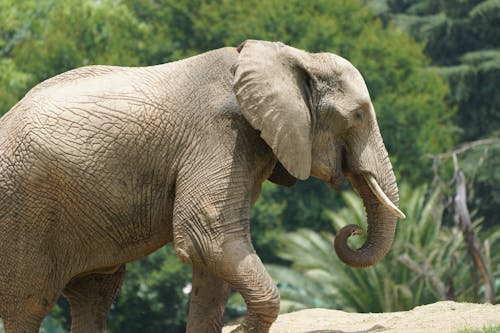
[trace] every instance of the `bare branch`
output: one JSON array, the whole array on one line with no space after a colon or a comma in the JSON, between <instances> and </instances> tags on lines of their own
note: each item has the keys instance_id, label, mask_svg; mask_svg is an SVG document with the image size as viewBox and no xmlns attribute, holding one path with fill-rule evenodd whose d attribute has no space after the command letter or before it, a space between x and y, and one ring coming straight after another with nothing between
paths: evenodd
<instances>
[{"instance_id":1,"label":"bare branch","mask_svg":"<svg viewBox=\"0 0 500 333\"><path fill-rule=\"evenodd\" d=\"M486 145L486 146L500 143L500 138L495 137L464 143L452 151L439 154L427 154L426 156L433 159L432 169L434 173L434 177L433 184L444 183L439 176L438 171L440 163L443 159L450 158L453 160L454 172L452 179L448 182L446 188L455 184L455 195L449 197L449 202L454 204L455 217L461 230L467 245L467 249L475 268L472 272L473 276L479 273L482 279L484 287L484 301L493 303L495 298L494 293L493 277L488 265L483 254L478 240L478 236L472 226L470 215L467 205L466 179L459 165L458 155L476 147ZM473 182L476 173L478 169L484 162L489 148L485 147L481 156L472 175L471 181ZM402 262L413 270L417 268L414 266L410 266L409 258L403 258ZM439 286L435 286L436 290L440 292ZM474 193L470 192L471 196Z\"/></svg>"},{"instance_id":2,"label":"bare branch","mask_svg":"<svg viewBox=\"0 0 500 333\"><path fill-rule=\"evenodd\" d=\"M419 264L412 259L409 255L405 253L399 256L397 260L404 265L409 269L415 273L426 278L430 283L439 296L443 300L447 300L448 298L446 291L446 288L444 284L439 278L433 270L429 268L419 266Z\"/></svg>"},{"instance_id":3,"label":"bare branch","mask_svg":"<svg viewBox=\"0 0 500 333\"><path fill-rule=\"evenodd\" d=\"M457 175L457 171L460 169L459 166L458 155L463 153L469 150L477 147L487 145L500 144L500 138L496 137L491 138L483 139L475 141L463 143L453 150L451 151L439 154L426 154L425 156L433 160L432 169L434 176L432 183L433 187L437 185L444 182L439 175L439 168L442 160L448 158L452 158L454 167L454 173L452 179L445 183L447 187L451 187L455 183ZM482 156L478 162L475 172L477 172L477 170L484 161L486 157L486 153L488 152L488 147L485 147Z\"/></svg>"},{"instance_id":4,"label":"bare branch","mask_svg":"<svg viewBox=\"0 0 500 333\"><path fill-rule=\"evenodd\" d=\"M485 302L494 303L494 286L493 281L484 257L480 250L476 233L473 229L466 201L466 184L465 177L462 171L457 171L456 188L456 194L454 199L455 203L455 210L458 217L464 238L466 240L469 253L483 280L485 291L484 298Z\"/></svg>"},{"instance_id":5,"label":"bare branch","mask_svg":"<svg viewBox=\"0 0 500 333\"><path fill-rule=\"evenodd\" d=\"M490 145L500 143L500 138L493 137L493 138L482 139L480 140L469 142L462 143L460 146L453 150L452 151L439 154L427 154L424 156L434 159L442 159L455 156L462 153L466 152L466 151L481 145Z\"/></svg>"}]
</instances>

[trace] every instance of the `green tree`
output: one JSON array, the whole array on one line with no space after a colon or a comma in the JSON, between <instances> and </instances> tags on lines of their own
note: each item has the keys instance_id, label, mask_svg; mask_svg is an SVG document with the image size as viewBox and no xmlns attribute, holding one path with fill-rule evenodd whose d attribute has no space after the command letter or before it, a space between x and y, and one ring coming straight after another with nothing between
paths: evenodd
<instances>
[{"instance_id":1,"label":"green tree","mask_svg":"<svg viewBox=\"0 0 500 333\"><path fill-rule=\"evenodd\" d=\"M500 35L495 28L500 25L500 2L496 0L470 0L466 1L448 0L420 0L416 1L402 0L377 0L371 2L377 9L380 16L387 22L394 22L399 27L410 33L418 40L425 43L425 52L431 59L431 64L449 84L450 90L447 96L448 102L458 110L453 120L459 129L459 141L469 141L483 138L500 136L500 52ZM484 158L474 183L469 192L474 193L473 208L478 210L480 215L484 216L488 225L494 225L500 218L500 172L499 174L500 156L493 148ZM478 155L470 154L466 162L473 168L477 168Z\"/></svg>"},{"instance_id":2,"label":"green tree","mask_svg":"<svg viewBox=\"0 0 500 333\"><path fill-rule=\"evenodd\" d=\"M280 236L286 230L283 224L284 212L287 203L285 198L281 196L278 186L269 182L265 182L262 187L261 193L254 207L251 211L250 218L252 222L251 229L251 236L256 250L263 262L272 262L281 261L274 254L274 247Z\"/></svg>"},{"instance_id":3,"label":"green tree","mask_svg":"<svg viewBox=\"0 0 500 333\"><path fill-rule=\"evenodd\" d=\"M147 332L185 332L185 326L188 310L191 275L191 267L182 263L175 255L172 243L145 258L127 265L127 276L117 300L113 306L110 314L109 325L111 332L120 332L129 333L142 331Z\"/></svg>"},{"instance_id":4,"label":"green tree","mask_svg":"<svg viewBox=\"0 0 500 333\"><path fill-rule=\"evenodd\" d=\"M425 51L430 57L433 65L438 67L440 73L450 84L451 89L449 97L451 102L458 106L457 121L462 130L461 137L465 140L471 140L495 134L500 134L500 116L497 111L500 106L498 95L500 63L500 38L494 27L500 25L500 3L495 0L480 0L462 1L440 0L436 1L424 0L415 1L397 0L387 0L386 15L398 25L408 31L419 40L426 42Z\"/></svg>"},{"instance_id":5,"label":"green tree","mask_svg":"<svg viewBox=\"0 0 500 333\"><path fill-rule=\"evenodd\" d=\"M31 80L31 75L19 68L12 58L12 51L16 44L25 37L26 26L29 21L29 15L26 14L33 10L31 3L31 6L25 2L20 3L13 0L0 0L0 11L2 18L0 21L0 116L19 100Z\"/></svg>"},{"instance_id":6,"label":"green tree","mask_svg":"<svg viewBox=\"0 0 500 333\"><path fill-rule=\"evenodd\" d=\"M34 85L43 80L73 68L93 64L107 64L132 66L141 64L141 54L145 46L144 37L148 31L147 25L138 21L128 7L118 2L109 0L95 2L91 0L79 1L75 0L63 1L45 0L39 1L31 0L20 2L8 0L0 0L1 13L7 17L0 24L0 109L0 114L4 113Z\"/></svg>"}]
</instances>

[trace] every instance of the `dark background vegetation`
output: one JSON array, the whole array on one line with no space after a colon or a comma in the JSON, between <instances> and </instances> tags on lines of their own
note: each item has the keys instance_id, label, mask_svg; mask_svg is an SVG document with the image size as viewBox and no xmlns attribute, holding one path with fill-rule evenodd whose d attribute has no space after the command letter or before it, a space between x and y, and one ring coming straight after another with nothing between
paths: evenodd
<instances>
[{"instance_id":1,"label":"dark background vegetation","mask_svg":"<svg viewBox=\"0 0 500 333\"><path fill-rule=\"evenodd\" d=\"M477 273L453 203L457 170L464 172L467 185L467 199L478 247L483 256L498 299L500 293L498 223L500 216L500 146L493 141L500 134L500 52L499 48L500 2L496 0L322 0L314 1L292 0L243 1L217 0L39 0L0 0L0 115L8 111L31 87L47 78L76 67L94 64L141 66L173 61L223 46L236 46L246 39L277 40L312 52L329 51L347 58L363 73L373 99L382 133L401 186L401 205L409 220L400 222L393 250L381 264L367 270L352 270L339 263L331 247L332 233L346 222L364 224L362 204L348 190L341 196L314 179L298 183L292 190L265 183L260 199L252 211L252 238L257 251L281 287L283 308L289 310L317 306L364 311L406 310L416 305L447 299L482 301L485 287ZM112 310L109 325L112 332L184 332L189 300L190 267L180 264L170 245L148 257L128 265L128 277ZM44 324L45 332L62 332L70 326L68 305L62 298ZM430 156L452 151L462 144L488 138L494 139L457 154L437 158ZM239 316L245 309L241 299L234 295L228 302L227 319Z\"/></svg>"}]
</instances>

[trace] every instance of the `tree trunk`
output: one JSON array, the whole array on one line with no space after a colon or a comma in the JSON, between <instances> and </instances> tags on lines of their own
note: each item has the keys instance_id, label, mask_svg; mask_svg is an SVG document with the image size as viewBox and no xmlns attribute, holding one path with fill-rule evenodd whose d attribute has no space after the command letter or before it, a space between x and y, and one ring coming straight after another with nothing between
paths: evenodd
<instances>
[{"instance_id":1,"label":"tree trunk","mask_svg":"<svg viewBox=\"0 0 500 333\"><path fill-rule=\"evenodd\" d=\"M467 243L468 251L476 267L480 273L484 283L485 290L484 301L488 303L494 303L494 285L483 255L482 254L479 247L477 237L473 229L466 201L466 184L463 172L459 170L456 174L456 194L454 199L455 205L455 210L464 238Z\"/></svg>"}]
</instances>

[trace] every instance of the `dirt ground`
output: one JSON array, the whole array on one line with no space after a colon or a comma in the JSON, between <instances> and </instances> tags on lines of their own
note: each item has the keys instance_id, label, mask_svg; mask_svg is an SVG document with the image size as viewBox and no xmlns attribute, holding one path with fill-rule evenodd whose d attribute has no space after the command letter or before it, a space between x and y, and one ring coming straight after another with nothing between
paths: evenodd
<instances>
[{"instance_id":1,"label":"dirt ground","mask_svg":"<svg viewBox=\"0 0 500 333\"><path fill-rule=\"evenodd\" d=\"M500 325L500 305L461 303L446 301L417 307L410 311L387 313L373 313L363 314L324 309L310 309L281 315L273 325L270 331L272 333L356 333L369 332L430 333L434 332L443 333L453 332L465 328L481 328L485 326ZM224 328L223 333L229 333L234 326Z\"/></svg>"}]
</instances>

